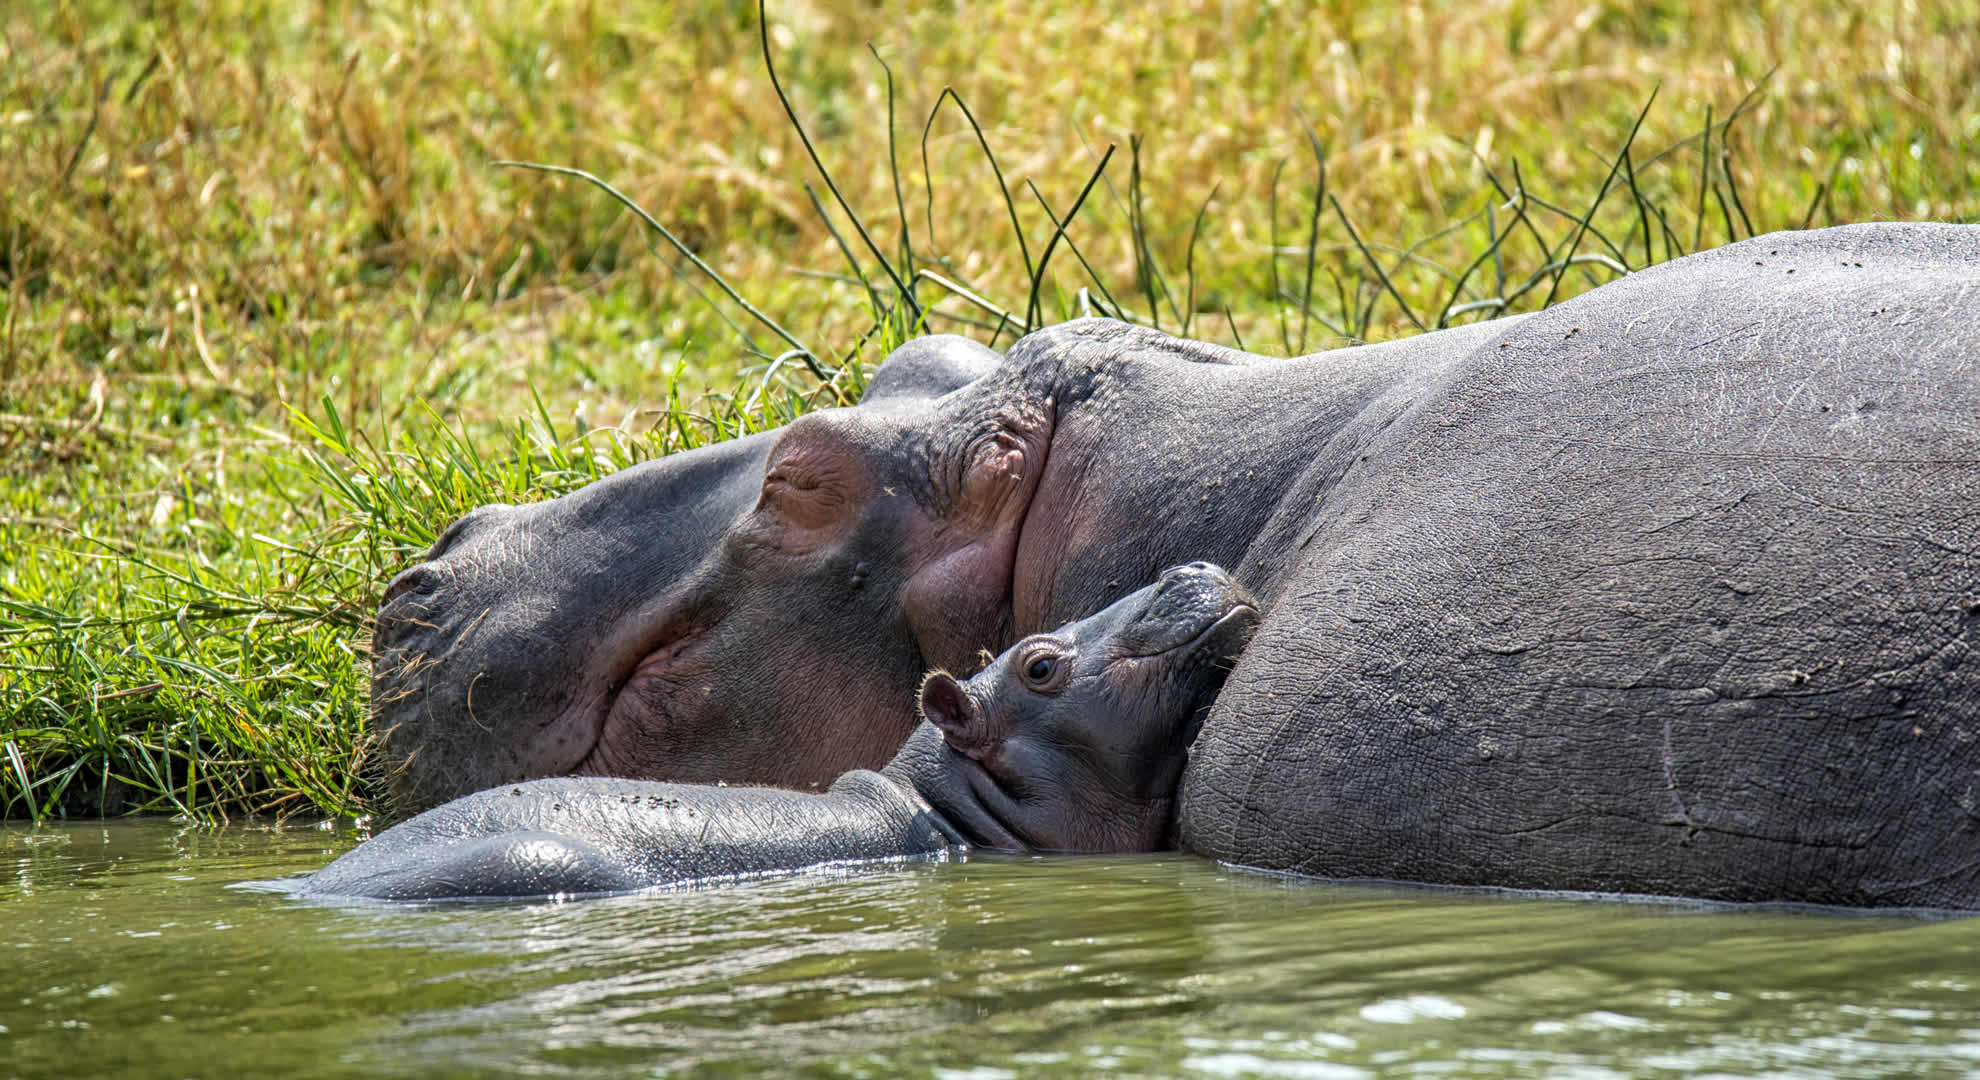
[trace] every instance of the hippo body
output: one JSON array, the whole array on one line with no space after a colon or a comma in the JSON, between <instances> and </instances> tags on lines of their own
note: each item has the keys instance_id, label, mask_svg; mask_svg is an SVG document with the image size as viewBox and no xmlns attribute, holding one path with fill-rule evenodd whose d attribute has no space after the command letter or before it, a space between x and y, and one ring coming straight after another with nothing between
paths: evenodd
<instances>
[{"instance_id":1,"label":"hippo body","mask_svg":"<svg viewBox=\"0 0 1980 1080\"><path fill-rule=\"evenodd\" d=\"M1176 785L1194 729L1259 620L1252 599L1220 567L1180 565L1086 620L1023 640L967 682L937 671L919 691L927 719L883 771L848 771L825 793L588 777L535 780L467 795L388 829L305 880L304 895L412 900L600 894L741 877L823 863L945 856L973 847L1011 851L1113 852L1157 849L1169 845Z\"/></svg>"},{"instance_id":2,"label":"hippo body","mask_svg":"<svg viewBox=\"0 0 1980 1080\"><path fill-rule=\"evenodd\" d=\"M1280 513L1263 544L1286 560L1264 630L1199 741L1183 794L1184 845L1215 857L1313 874L1871 906L1980 905L1980 676L1968 665L1980 586L1980 228L1904 227L1768 237L1643 273L1531 318L1469 356L1380 435L1312 508Z\"/></svg>"},{"instance_id":3,"label":"hippo body","mask_svg":"<svg viewBox=\"0 0 1980 1080\"><path fill-rule=\"evenodd\" d=\"M1980 227L1875 224L1762 237L1642 271L1538 314L1290 360L1268 360L1094 319L1026 336L994 365L954 339L917 345L902 365L948 371L884 402L810 415L746 450L713 448L654 463L614 501L531 510L572 536L671 510L681 528L647 529L647 570L604 634L632 645L565 653L574 676L537 664L537 679L606 697L563 757L513 755L564 716L525 696L473 696L486 750L461 748L473 724L458 707L487 649L475 642L438 657L421 634L462 634L444 588L424 598L416 630L389 603L381 613L379 722L426 732L397 746L429 791L506 770L748 780L765 744L838 767L848 748L808 737L802 702L822 689L868 716L868 743L898 743L913 730L911 670L950 666L1102 607L1161 567L1193 558L1223 563L1258 597L1264 622L1198 736L1179 788L1179 845L1233 863L1321 876L1876 906L1980 907L1980 686L1967 663L1980 579ZM445 543L433 561L408 573L468 590L519 573L496 544ZM539 596L534 626L548 629L583 592ZM777 691L745 697L738 679Z\"/></svg>"}]
</instances>

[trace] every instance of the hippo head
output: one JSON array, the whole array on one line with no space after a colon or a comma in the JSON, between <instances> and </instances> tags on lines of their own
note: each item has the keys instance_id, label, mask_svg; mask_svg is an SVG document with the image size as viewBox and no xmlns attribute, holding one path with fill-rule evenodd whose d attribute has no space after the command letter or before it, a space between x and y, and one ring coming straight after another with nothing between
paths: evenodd
<instances>
[{"instance_id":1,"label":"hippo head","mask_svg":"<svg viewBox=\"0 0 1980 1080\"><path fill-rule=\"evenodd\" d=\"M1158 581L1059 631L1026 637L966 682L938 670L924 680L918 700L923 717L941 731L947 748L937 775L918 784L936 807L990 846L1029 850L1098 851L1152 850L1166 846L1176 787L1203 713L1260 621L1252 598L1223 570L1205 562L1167 569Z\"/></svg>"},{"instance_id":2,"label":"hippo head","mask_svg":"<svg viewBox=\"0 0 1980 1080\"><path fill-rule=\"evenodd\" d=\"M1010 567L1050 434L1050 407L1022 407L1022 395L976 390L997 354L955 338L921 340L883 365L861 406L811 413L783 429L674 455L614 475L562 498L528 507L484 506L452 525L424 560L389 586L374 634L374 725L390 775L393 809L408 812L504 782L573 772L689 782L740 781L800 788L825 786L846 769L884 764L916 725L910 689L929 664L961 667L1008 636Z\"/></svg>"}]
</instances>

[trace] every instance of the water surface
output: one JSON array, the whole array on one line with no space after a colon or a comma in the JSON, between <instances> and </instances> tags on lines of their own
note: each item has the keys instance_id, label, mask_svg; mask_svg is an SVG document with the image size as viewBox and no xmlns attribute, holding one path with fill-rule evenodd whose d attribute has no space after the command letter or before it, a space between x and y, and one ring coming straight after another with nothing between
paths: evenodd
<instances>
[{"instance_id":1,"label":"water surface","mask_svg":"<svg viewBox=\"0 0 1980 1080\"><path fill-rule=\"evenodd\" d=\"M988 858L768 879L720 888L562 903L409 906L316 904L231 885L310 871L356 842L349 827L209 828L143 821L51 827L0 826L0 1076L479 1076L605 1077L687 1075L937 1076L955 1080L1084 1075L1243 1077L1967 1076L1980 1069L1980 922L1515 897L1289 882L1182 857Z\"/></svg>"}]
</instances>

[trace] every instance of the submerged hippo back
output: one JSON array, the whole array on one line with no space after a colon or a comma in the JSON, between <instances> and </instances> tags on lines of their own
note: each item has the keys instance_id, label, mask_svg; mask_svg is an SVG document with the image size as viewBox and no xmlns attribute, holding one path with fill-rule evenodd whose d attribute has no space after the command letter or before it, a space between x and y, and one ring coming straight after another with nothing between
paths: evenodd
<instances>
[{"instance_id":1,"label":"submerged hippo back","mask_svg":"<svg viewBox=\"0 0 1980 1080\"><path fill-rule=\"evenodd\" d=\"M1183 786L1184 846L1225 860L1321 875L1875 905L1980 905L1980 694L1968 659L1980 578L1980 228L1871 226L1759 239L1647 271L1506 329L1387 430L1305 523L1308 541L1199 740Z\"/></svg>"}]
</instances>

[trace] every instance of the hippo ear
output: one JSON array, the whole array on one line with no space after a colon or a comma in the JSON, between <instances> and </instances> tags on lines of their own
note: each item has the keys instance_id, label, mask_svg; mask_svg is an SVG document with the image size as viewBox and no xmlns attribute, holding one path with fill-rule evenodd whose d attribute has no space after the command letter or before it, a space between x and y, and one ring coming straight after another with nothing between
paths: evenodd
<instances>
[{"instance_id":1,"label":"hippo ear","mask_svg":"<svg viewBox=\"0 0 1980 1080\"><path fill-rule=\"evenodd\" d=\"M927 676L920 689L918 707L922 717L942 731L946 742L959 751L975 758L987 750L987 734L981 710L964 688L946 671L934 671Z\"/></svg>"}]
</instances>

